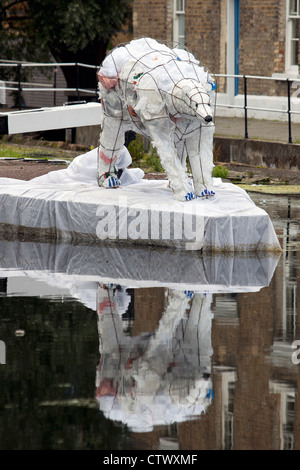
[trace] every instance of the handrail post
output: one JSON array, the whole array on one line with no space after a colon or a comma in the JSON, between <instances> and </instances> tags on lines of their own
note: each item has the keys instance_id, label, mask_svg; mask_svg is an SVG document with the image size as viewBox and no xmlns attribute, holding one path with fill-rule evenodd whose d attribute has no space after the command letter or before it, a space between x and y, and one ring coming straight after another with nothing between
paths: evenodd
<instances>
[{"instance_id":1,"label":"handrail post","mask_svg":"<svg viewBox=\"0 0 300 470\"><path fill-rule=\"evenodd\" d=\"M98 66L95 66L96 76L96 84L95 95L97 100L99 99L98 90L98 77L97 79Z\"/></svg>"},{"instance_id":2,"label":"handrail post","mask_svg":"<svg viewBox=\"0 0 300 470\"><path fill-rule=\"evenodd\" d=\"M56 106L56 96L57 80L57 69L55 66L53 74L53 85L54 91L53 102L53 106Z\"/></svg>"},{"instance_id":3,"label":"handrail post","mask_svg":"<svg viewBox=\"0 0 300 470\"><path fill-rule=\"evenodd\" d=\"M248 139L247 115L247 79L246 75L243 76L244 82L244 112L245 130L245 139Z\"/></svg>"},{"instance_id":4,"label":"handrail post","mask_svg":"<svg viewBox=\"0 0 300 470\"><path fill-rule=\"evenodd\" d=\"M21 109L21 94L22 90L21 83L21 69L22 65L20 62L17 67L17 72L18 90L18 105L20 111Z\"/></svg>"},{"instance_id":5,"label":"handrail post","mask_svg":"<svg viewBox=\"0 0 300 470\"><path fill-rule=\"evenodd\" d=\"M292 143L291 123L291 107L290 90L290 82L288 77L287 80L287 89L288 107L288 135L289 133L288 142L291 143Z\"/></svg>"},{"instance_id":6,"label":"handrail post","mask_svg":"<svg viewBox=\"0 0 300 470\"><path fill-rule=\"evenodd\" d=\"M76 86L77 96L77 100L80 101L79 84L79 66L77 62L76 63L75 65L76 69Z\"/></svg>"}]
</instances>

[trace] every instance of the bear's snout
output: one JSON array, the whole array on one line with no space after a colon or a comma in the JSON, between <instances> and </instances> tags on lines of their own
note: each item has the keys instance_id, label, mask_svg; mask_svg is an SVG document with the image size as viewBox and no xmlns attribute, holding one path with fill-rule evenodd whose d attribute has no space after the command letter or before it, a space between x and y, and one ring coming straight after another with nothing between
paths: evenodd
<instances>
[{"instance_id":1,"label":"bear's snout","mask_svg":"<svg viewBox=\"0 0 300 470\"><path fill-rule=\"evenodd\" d=\"M212 116L208 115L205 117L205 121L208 123L212 121Z\"/></svg>"}]
</instances>

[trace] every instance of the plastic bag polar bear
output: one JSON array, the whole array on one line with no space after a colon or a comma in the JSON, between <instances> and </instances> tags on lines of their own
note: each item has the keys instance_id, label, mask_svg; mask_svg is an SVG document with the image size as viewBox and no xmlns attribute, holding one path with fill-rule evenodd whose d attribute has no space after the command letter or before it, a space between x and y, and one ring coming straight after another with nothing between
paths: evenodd
<instances>
[{"instance_id":1,"label":"plastic bag polar bear","mask_svg":"<svg viewBox=\"0 0 300 470\"><path fill-rule=\"evenodd\" d=\"M124 143L125 131L132 130L151 139L156 148L175 196L179 200L184 201L200 196L212 195L213 143L214 126L212 121L215 84L210 76L199 63L192 54L182 49L172 49L150 38L142 38L116 48L105 58L98 72L99 86L99 96L103 106L104 112L98 152L98 181L100 186L109 187L118 187L118 159ZM193 185L186 171L186 162L188 156L193 178Z\"/></svg>"}]
</instances>

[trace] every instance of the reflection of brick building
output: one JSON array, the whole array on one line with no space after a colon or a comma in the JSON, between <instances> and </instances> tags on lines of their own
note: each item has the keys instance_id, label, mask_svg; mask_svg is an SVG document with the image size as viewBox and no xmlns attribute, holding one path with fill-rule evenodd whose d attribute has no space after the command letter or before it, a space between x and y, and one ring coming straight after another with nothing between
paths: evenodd
<instances>
[{"instance_id":1,"label":"reflection of brick building","mask_svg":"<svg viewBox=\"0 0 300 470\"><path fill-rule=\"evenodd\" d=\"M299 210L292 204L286 226L275 227L283 247L283 252L276 270L269 286L257 292L230 294L215 294L212 306L214 315L212 331L213 360L212 375L214 391L214 399L206 414L200 419L166 427L158 427L151 433L132 433L131 438L135 448L146 449L172 448L185 450L230 449L274 450L278 449L300 449L300 413L298 395L300 375L300 365L293 364L291 343L296 339L300 339L300 324L299 311L300 293L299 276L300 252L291 250L295 242L299 243L299 229L297 232L297 222L300 218ZM155 331L155 321L159 322L159 314L152 303L148 310L147 302L143 302L143 318L137 330L132 329L132 334L147 329L148 318ZM284 202L276 211L282 219L286 218L287 207ZM162 289L160 302L157 303L157 308L163 308L164 296ZM148 294L146 288L144 292L137 290L137 295ZM139 314L137 309L136 314L137 322Z\"/></svg>"}]
</instances>

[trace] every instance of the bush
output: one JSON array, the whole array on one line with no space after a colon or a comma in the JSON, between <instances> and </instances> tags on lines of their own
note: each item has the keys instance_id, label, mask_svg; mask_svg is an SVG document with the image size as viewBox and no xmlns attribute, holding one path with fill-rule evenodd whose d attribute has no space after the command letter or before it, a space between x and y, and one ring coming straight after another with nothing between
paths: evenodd
<instances>
[{"instance_id":1,"label":"bush","mask_svg":"<svg viewBox=\"0 0 300 470\"><path fill-rule=\"evenodd\" d=\"M136 139L130 142L128 146L128 150L131 155L133 163L135 163L143 159L146 153L145 146L144 138L140 135L136 134Z\"/></svg>"},{"instance_id":2,"label":"bush","mask_svg":"<svg viewBox=\"0 0 300 470\"><path fill-rule=\"evenodd\" d=\"M133 166L138 166L149 172L149 171L158 172L165 172L162 166L156 149L150 144L150 150L145 139L145 138L138 134L136 134L136 139L130 142L128 146L128 150L131 155L132 159ZM223 166L219 165L214 167L213 172L213 177L226 178L230 170ZM187 160L187 168L190 173L190 168L188 158Z\"/></svg>"},{"instance_id":3,"label":"bush","mask_svg":"<svg viewBox=\"0 0 300 470\"><path fill-rule=\"evenodd\" d=\"M130 142L128 146L128 150L132 158L133 166L139 166L144 169L149 171L158 172L165 172L161 165L160 159L155 148L151 144L149 149L146 148L147 144L145 140L142 136L137 134L135 140Z\"/></svg>"},{"instance_id":4,"label":"bush","mask_svg":"<svg viewBox=\"0 0 300 470\"><path fill-rule=\"evenodd\" d=\"M150 169L153 169L153 171L158 172L164 172L164 170L161 164L161 162L159 157L155 148L151 145L150 147L150 151L146 154L145 159L146 165L150 167Z\"/></svg>"},{"instance_id":5,"label":"bush","mask_svg":"<svg viewBox=\"0 0 300 470\"><path fill-rule=\"evenodd\" d=\"M223 178L227 178L229 171L227 168L221 165L218 165L213 168L212 176L218 178L216 177Z\"/></svg>"}]
</instances>

